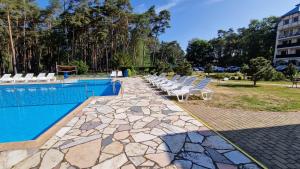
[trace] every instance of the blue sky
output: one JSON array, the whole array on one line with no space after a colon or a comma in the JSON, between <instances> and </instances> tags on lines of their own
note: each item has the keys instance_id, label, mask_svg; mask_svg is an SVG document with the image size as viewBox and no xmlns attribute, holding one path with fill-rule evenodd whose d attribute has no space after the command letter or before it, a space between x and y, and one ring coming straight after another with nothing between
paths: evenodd
<instances>
[{"instance_id":1,"label":"blue sky","mask_svg":"<svg viewBox=\"0 0 300 169\"><path fill-rule=\"evenodd\" d=\"M171 13L171 28L167 30L167 32L160 37L161 40L166 41L170 41L177 40L185 51L189 40L195 38L199 38L208 40L217 36L217 31L220 29L236 28L248 26L250 19L261 19L270 16L280 16L292 9L296 4L300 3L300 0L131 0L135 12L142 12L148 9L150 6L155 5L157 10L168 9ZM47 0L37 0L38 4L43 7L47 5Z\"/></svg>"}]
</instances>

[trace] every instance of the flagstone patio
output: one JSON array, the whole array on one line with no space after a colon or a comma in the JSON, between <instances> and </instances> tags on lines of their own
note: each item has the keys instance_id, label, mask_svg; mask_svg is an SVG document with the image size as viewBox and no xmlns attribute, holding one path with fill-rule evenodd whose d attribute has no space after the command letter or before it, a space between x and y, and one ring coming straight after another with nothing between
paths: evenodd
<instances>
[{"instance_id":1,"label":"flagstone patio","mask_svg":"<svg viewBox=\"0 0 300 169\"><path fill-rule=\"evenodd\" d=\"M210 168L233 169L241 168L245 169L249 168L254 169L259 167L235 148L195 119L190 116L173 102L159 95L152 89L140 78L123 79L124 95L115 97L100 97L96 98L75 117L42 146L38 149L6 151L0 153L0 169L9 168L17 168L21 169L32 168L48 169L53 168L61 169L74 168L108 169L161 168L198 169Z\"/></svg>"}]
</instances>

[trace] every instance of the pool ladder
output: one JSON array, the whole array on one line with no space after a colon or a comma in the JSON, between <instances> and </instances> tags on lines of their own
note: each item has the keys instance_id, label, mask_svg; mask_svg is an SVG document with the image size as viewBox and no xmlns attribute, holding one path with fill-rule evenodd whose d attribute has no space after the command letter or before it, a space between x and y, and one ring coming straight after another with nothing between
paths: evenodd
<instances>
[{"instance_id":1,"label":"pool ladder","mask_svg":"<svg viewBox=\"0 0 300 169\"><path fill-rule=\"evenodd\" d=\"M89 96L94 96L94 91L92 90L88 90L87 85L85 85L86 97L87 98L91 97ZM92 95L89 95L89 93L92 93Z\"/></svg>"}]
</instances>

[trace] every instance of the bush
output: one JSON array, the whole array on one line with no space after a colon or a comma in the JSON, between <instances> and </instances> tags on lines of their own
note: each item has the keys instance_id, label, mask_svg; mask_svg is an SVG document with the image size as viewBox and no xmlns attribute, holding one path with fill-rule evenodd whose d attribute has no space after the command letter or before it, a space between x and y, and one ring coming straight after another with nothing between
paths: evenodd
<instances>
[{"instance_id":1,"label":"bush","mask_svg":"<svg viewBox=\"0 0 300 169\"><path fill-rule=\"evenodd\" d=\"M285 72L284 72L286 77L292 81L293 81L294 78L298 72L298 71L294 64L290 63L289 64Z\"/></svg>"},{"instance_id":2,"label":"bush","mask_svg":"<svg viewBox=\"0 0 300 169\"><path fill-rule=\"evenodd\" d=\"M205 69L204 72L207 73L208 73L208 75L213 72L213 65L209 63L210 64L205 65Z\"/></svg>"},{"instance_id":3,"label":"bush","mask_svg":"<svg viewBox=\"0 0 300 169\"><path fill-rule=\"evenodd\" d=\"M223 78L229 77L228 74L224 73L215 73L217 74L211 75L212 78L220 80L225 79Z\"/></svg>"},{"instance_id":4,"label":"bush","mask_svg":"<svg viewBox=\"0 0 300 169\"><path fill-rule=\"evenodd\" d=\"M182 62L179 62L177 66L174 68L174 72L179 75L183 76L184 75L188 75L186 76L192 75L193 70L192 67L192 66L189 62L185 61L180 61Z\"/></svg>"},{"instance_id":5,"label":"bush","mask_svg":"<svg viewBox=\"0 0 300 169\"><path fill-rule=\"evenodd\" d=\"M82 60L78 61L75 60L71 62L70 61L69 65L76 66L77 66L77 70L78 72L76 73L81 74L86 74L87 73L89 69L88 65L85 64Z\"/></svg>"},{"instance_id":6,"label":"bush","mask_svg":"<svg viewBox=\"0 0 300 169\"><path fill-rule=\"evenodd\" d=\"M273 80L278 81L285 80L286 79L285 75L281 72L277 72L276 70L276 74L275 72Z\"/></svg>"}]
</instances>

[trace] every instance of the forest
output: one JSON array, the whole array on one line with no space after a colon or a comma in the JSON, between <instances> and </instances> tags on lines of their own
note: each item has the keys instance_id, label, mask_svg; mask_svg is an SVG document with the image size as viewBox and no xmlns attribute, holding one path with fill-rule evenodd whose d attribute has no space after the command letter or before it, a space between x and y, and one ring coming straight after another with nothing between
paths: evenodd
<instances>
[{"instance_id":1,"label":"forest","mask_svg":"<svg viewBox=\"0 0 300 169\"><path fill-rule=\"evenodd\" d=\"M276 28L279 17L270 17L259 20L251 20L249 26L235 30L231 28L227 30L219 30L216 38L209 40L191 39L185 53L177 41L163 42L159 40L161 34L165 33L170 26L171 13L167 10L157 11L154 5L142 13L135 13L130 0L49 0L49 5L45 8L40 8L34 0L0 0L0 74L8 72L19 73L55 72L56 65L78 65L84 67L91 73L100 72L108 72L114 69L128 68L132 69L157 69L154 71L173 71L177 72L190 70L192 66L203 66L210 64L221 66L240 66L244 64L248 64L251 59L259 57L272 61L276 37Z\"/></svg>"},{"instance_id":2,"label":"forest","mask_svg":"<svg viewBox=\"0 0 300 169\"><path fill-rule=\"evenodd\" d=\"M49 5L44 9L40 8L34 0L0 0L0 7L0 73L11 72L33 72L35 73L44 71L49 72L54 72L56 64L61 65L83 64L89 67L89 72L99 72L108 71L114 68L133 66L138 67L152 67L155 63L159 62L156 57L160 45L159 36L167 30L170 26L170 12L166 10L156 11L154 6L150 7L146 12L137 14L133 12L133 8L129 0L49 0Z\"/></svg>"}]
</instances>

